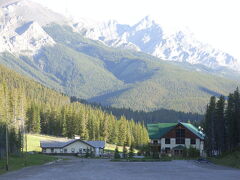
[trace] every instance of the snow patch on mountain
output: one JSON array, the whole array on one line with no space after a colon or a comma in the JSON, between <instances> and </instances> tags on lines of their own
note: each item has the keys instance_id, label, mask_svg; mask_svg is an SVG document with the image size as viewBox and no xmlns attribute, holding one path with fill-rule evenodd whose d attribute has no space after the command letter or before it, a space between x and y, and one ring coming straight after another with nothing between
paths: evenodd
<instances>
[{"instance_id":1,"label":"snow patch on mountain","mask_svg":"<svg viewBox=\"0 0 240 180\"><path fill-rule=\"evenodd\" d=\"M36 54L42 47L47 46L53 46L55 43L53 39L43 30L42 26L52 22L57 16L56 14L54 18L54 13L30 1L26 0L4 0L0 2L0 52L4 52L6 51L14 54L21 55L32 56ZM47 15L50 18L46 18ZM50 16L53 15L53 17Z\"/></svg>"},{"instance_id":2,"label":"snow patch on mountain","mask_svg":"<svg viewBox=\"0 0 240 180\"><path fill-rule=\"evenodd\" d=\"M90 21L86 19L81 19L78 21L74 22L30 0L0 0L0 52L8 51L9 52L31 56L36 54L43 46L51 46L55 44L54 40L41 28L52 23L71 26L75 31L80 33L87 38L100 41L106 45L111 47L115 47L140 51L150 54L164 60L203 65L214 70L226 68L240 72L240 61L227 53L211 47L211 46L196 40L191 33L181 30L176 31L171 33L159 24L154 21L151 17L147 16L134 25L121 24L114 20L103 22Z\"/></svg>"},{"instance_id":3,"label":"snow patch on mountain","mask_svg":"<svg viewBox=\"0 0 240 180\"><path fill-rule=\"evenodd\" d=\"M67 18L64 17L64 16L54 12L43 6L30 0L1 0L0 3L0 8L3 13L7 15L8 18L18 18L19 21L23 21L27 22L32 21L36 21L42 26L52 23L57 23L63 25L63 24L67 24L69 22Z\"/></svg>"},{"instance_id":4,"label":"snow patch on mountain","mask_svg":"<svg viewBox=\"0 0 240 180\"><path fill-rule=\"evenodd\" d=\"M7 24L4 29L0 31L2 36L0 38L0 42L1 46L0 51L1 52L7 51L14 54L31 56L36 54L42 47L47 46L51 46L55 44L54 40L47 34L37 22L29 22L15 29L11 29L11 23Z\"/></svg>"},{"instance_id":5,"label":"snow patch on mountain","mask_svg":"<svg viewBox=\"0 0 240 180\"><path fill-rule=\"evenodd\" d=\"M209 45L196 40L193 34L185 31L186 30L179 31L179 30L172 33L167 32L161 25L156 23L151 17L147 16L134 25L132 26L124 24L120 24L116 21L111 20L111 21L101 23L91 24L91 26L87 26L79 22L81 26L75 25L76 30L86 37L94 40L98 40L109 46L114 47L118 47L140 51L147 53L160 58L164 60L182 62L186 62L192 64L200 64L213 69L218 69L224 67L240 72L240 61L235 58L227 53L217 49L215 49Z\"/></svg>"}]
</instances>

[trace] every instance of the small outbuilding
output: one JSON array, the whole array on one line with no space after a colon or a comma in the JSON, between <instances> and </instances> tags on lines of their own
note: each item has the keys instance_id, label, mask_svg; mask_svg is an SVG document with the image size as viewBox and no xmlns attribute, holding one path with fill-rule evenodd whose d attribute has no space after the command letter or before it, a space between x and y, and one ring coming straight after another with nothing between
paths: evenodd
<instances>
[{"instance_id":1,"label":"small outbuilding","mask_svg":"<svg viewBox=\"0 0 240 180\"><path fill-rule=\"evenodd\" d=\"M40 145L42 149L42 153L47 154L62 154L83 155L90 154L96 157L102 156L104 152L105 145L105 141L86 141L78 139L69 139L71 140L63 141L42 141L41 140Z\"/></svg>"}]
</instances>

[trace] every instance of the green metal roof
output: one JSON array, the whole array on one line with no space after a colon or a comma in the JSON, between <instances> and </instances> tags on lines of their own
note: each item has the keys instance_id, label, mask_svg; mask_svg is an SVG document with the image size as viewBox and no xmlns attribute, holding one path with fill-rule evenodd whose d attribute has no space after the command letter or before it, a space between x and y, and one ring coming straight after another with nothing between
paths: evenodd
<instances>
[{"instance_id":1,"label":"green metal roof","mask_svg":"<svg viewBox=\"0 0 240 180\"><path fill-rule=\"evenodd\" d=\"M182 125L188 129L193 133L199 137L199 138L204 139L204 137L205 135L194 126L192 124L188 123L181 123Z\"/></svg>"},{"instance_id":2,"label":"green metal roof","mask_svg":"<svg viewBox=\"0 0 240 180\"><path fill-rule=\"evenodd\" d=\"M147 124L148 133L151 140L152 139L158 139L164 135L177 125L179 123L158 123L156 124Z\"/></svg>"},{"instance_id":3,"label":"green metal roof","mask_svg":"<svg viewBox=\"0 0 240 180\"><path fill-rule=\"evenodd\" d=\"M179 124L179 123L157 123L155 124L147 124L147 128L150 139L158 139L165 135L168 132ZM180 121L180 124L181 124L188 129L193 133L199 137L199 138L204 139L204 134L197 129L196 127L189 123L181 123Z\"/></svg>"}]
</instances>

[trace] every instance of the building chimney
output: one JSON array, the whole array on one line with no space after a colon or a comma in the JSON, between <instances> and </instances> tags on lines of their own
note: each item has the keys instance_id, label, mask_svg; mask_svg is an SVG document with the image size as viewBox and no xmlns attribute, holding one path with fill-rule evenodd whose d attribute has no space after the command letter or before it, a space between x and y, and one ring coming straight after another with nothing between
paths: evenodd
<instances>
[{"instance_id":1,"label":"building chimney","mask_svg":"<svg viewBox=\"0 0 240 180\"><path fill-rule=\"evenodd\" d=\"M74 135L74 139L80 139L80 136L78 135Z\"/></svg>"}]
</instances>

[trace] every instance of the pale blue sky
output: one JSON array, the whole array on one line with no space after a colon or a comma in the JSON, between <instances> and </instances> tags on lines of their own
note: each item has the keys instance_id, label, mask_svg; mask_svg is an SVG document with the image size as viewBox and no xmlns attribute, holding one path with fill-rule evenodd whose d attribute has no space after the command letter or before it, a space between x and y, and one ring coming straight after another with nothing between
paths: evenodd
<instances>
[{"instance_id":1,"label":"pale blue sky","mask_svg":"<svg viewBox=\"0 0 240 180\"><path fill-rule=\"evenodd\" d=\"M240 13L240 0L33 0L41 3L58 12L65 13L72 16L76 19L81 17L101 21L110 19L114 19L122 23L134 24L146 15L150 15L154 19L168 29L175 29L179 27L189 28L199 40L210 44L231 54L240 59L240 49L239 45L240 39L240 19L239 21Z\"/></svg>"}]
</instances>

